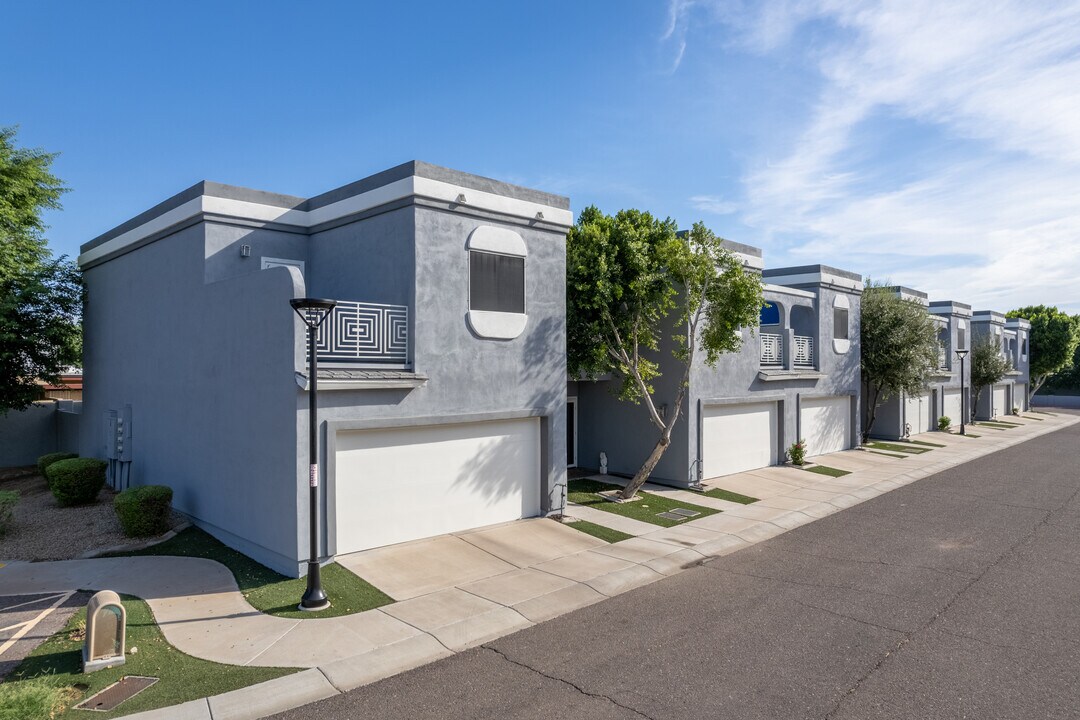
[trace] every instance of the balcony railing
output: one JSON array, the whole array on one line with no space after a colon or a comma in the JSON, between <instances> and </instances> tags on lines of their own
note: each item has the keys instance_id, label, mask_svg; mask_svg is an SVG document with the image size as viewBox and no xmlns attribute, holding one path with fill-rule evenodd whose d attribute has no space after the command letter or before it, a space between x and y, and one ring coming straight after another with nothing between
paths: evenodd
<instances>
[{"instance_id":1,"label":"balcony railing","mask_svg":"<svg viewBox=\"0 0 1080 720\"><path fill-rule=\"evenodd\" d=\"M947 355L946 350L943 348L939 350L938 357L938 367L941 371L947 369Z\"/></svg>"},{"instance_id":2,"label":"balcony railing","mask_svg":"<svg viewBox=\"0 0 1080 720\"><path fill-rule=\"evenodd\" d=\"M390 365L400 367L406 366L410 360L408 306L376 304L347 301L339 301L332 313L321 325L317 339L317 356L320 363L357 365L362 364Z\"/></svg>"},{"instance_id":3,"label":"balcony railing","mask_svg":"<svg viewBox=\"0 0 1080 720\"><path fill-rule=\"evenodd\" d=\"M806 336L796 336L794 338L794 366L813 367L814 363L813 346L813 338Z\"/></svg>"},{"instance_id":4,"label":"balcony railing","mask_svg":"<svg viewBox=\"0 0 1080 720\"><path fill-rule=\"evenodd\" d=\"M770 334L762 333L760 336L760 361L762 365L783 365L782 336L775 334Z\"/></svg>"}]
</instances>

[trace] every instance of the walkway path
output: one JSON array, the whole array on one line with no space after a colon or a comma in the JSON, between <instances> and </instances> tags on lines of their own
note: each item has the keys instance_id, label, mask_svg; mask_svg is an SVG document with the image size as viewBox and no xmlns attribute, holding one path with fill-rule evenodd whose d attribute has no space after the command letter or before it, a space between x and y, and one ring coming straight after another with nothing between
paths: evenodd
<instances>
[{"instance_id":1,"label":"walkway path","mask_svg":"<svg viewBox=\"0 0 1080 720\"><path fill-rule=\"evenodd\" d=\"M749 506L708 498L708 502L725 512L666 529L638 522L626 531L637 537L611 545L549 520L536 519L340 557L338 561L400 601L376 610L338 618L294 620L272 617L254 610L241 595L229 570L216 562L194 558L140 557L11 564L0 568L0 595L10 595L107 588L145 598L169 642L188 654L222 663L314 669L186 706L184 718L255 718L264 713L345 691L429 662L679 572L712 557L725 555L941 470L1080 421L1069 415L1046 416L1005 432L983 432L980 438L961 438L925 454L897 460L853 450L836 456L869 465L839 479L781 466L717 480L721 487L764 498ZM629 527L622 517L572 505L568 513L619 529ZM705 498L651 485L649 490L703 503ZM833 457L817 458L833 466Z\"/></svg>"}]
</instances>

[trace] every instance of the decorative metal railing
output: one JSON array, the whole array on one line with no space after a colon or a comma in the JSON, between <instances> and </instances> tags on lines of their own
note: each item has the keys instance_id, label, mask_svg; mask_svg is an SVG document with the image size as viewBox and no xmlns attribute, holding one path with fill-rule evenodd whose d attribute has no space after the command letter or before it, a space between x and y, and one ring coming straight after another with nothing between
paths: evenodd
<instances>
[{"instance_id":1,"label":"decorative metal railing","mask_svg":"<svg viewBox=\"0 0 1080 720\"><path fill-rule=\"evenodd\" d=\"M940 348L938 356L938 368L942 370L947 369L947 354L945 348Z\"/></svg>"},{"instance_id":2,"label":"decorative metal railing","mask_svg":"<svg viewBox=\"0 0 1080 720\"><path fill-rule=\"evenodd\" d=\"M317 356L320 363L335 364L385 364L405 366L409 361L408 307L404 306L343 301L339 301L329 318L324 321L320 327L317 339Z\"/></svg>"},{"instance_id":3,"label":"decorative metal railing","mask_svg":"<svg viewBox=\"0 0 1080 720\"><path fill-rule=\"evenodd\" d=\"M782 335L761 333L760 336L760 361L762 365L783 365Z\"/></svg>"},{"instance_id":4,"label":"decorative metal railing","mask_svg":"<svg viewBox=\"0 0 1080 720\"><path fill-rule=\"evenodd\" d=\"M794 364L797 366L807 366L811 367L814 365L813 346L813 338L806 336L796 336L794 338Z\"/></svg>"}]
</instances>

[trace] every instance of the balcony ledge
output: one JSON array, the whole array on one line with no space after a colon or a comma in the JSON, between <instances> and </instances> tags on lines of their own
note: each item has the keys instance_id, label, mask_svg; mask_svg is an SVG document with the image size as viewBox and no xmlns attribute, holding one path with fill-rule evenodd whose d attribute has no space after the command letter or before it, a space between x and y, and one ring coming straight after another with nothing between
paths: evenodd
<instances>
[{"instance_id":1,"label":"balcony ledge","mask_svg":"<svg viewBox=\"0 0 1080 720\"><path fill-rule=\"evenodd\" d=\"M320 369L318 372L319 390L333 391L340 390L356 390L413 389L426 384L429 378L425 375L408 371L357 369ZM304 390L308 390L308 374L296 372L295 377L297 385Z\"/></svg>"},{"instance_id":2,"label":"balcony ledge","mask_svg":"<svg viewBox=\"0 0 1080 720\"><path fill-rule=\"evenodd\" d=\"M825 377L825 374L810 368L789 370L783 369L763 369L758 371L758 379L766 382L771 381L812 380L816 381Z\"/></svg>"}]
</instances>

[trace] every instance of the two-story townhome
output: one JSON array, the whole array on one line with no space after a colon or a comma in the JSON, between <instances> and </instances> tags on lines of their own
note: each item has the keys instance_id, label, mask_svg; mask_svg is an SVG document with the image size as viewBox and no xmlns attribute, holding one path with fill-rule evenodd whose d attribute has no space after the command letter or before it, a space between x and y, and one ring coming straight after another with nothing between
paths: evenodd
<instances>
[{"instance_id":1,"label":"two-story townhome","mask_svg":"<svg viewBox=\"0 0 1080 720\"><path fill-rule=\"evenodd\" d=\"M164 483L174 489L174 506L216 537L274 569L295 576L305 572L308 530L308 370L305 327L289 305L292 298L321 297L339 301L319 335L319 481L324 518L321 555L326 557L560 510L566 474L565 232L573 221L567 198L412 161L320 195L304 198L201 182L84 245L80 259L87 290L82 455L110 458L134 484Z\"/></svg>"},{"instance_id":2,"label":"two-story townhome","mask_svg":"<svg viewBox=\"0 0 1080 720\"><path fill-rule=\"evenodd\" d=\"M974 312L972 320L973 339L990 337L1002 355L1009 361L1011 368L1002 380L990 387L984 388L976 403L976 418L985 419L1012 414L1013 409L1028 410L1027 389L1030 383L1028 352L1028 345L1030 337L1030 322L1025 319L1008 319L1002 314L995 311L982 310Z\"/></svg>"},{"instance_id":3,"label":"two-story townhome","mask_svg":"<svg viewBox=\"0 0 1080 720\"><path fill-rule=\"evenodd\" d=\"M948 417L952 424L960 424L962 403L961 394L964 387L968 389L968 402L966 406L970 410L970 361L965 359L963 382L960 373L960 361L954 351L969 347L971 307L951 300L930 302L926 293L905 286L894 286L889 289L899 298L925 307L936 327L940 346L937 361L930 372L924 392L912 395L901 393L889 397L878 406L871 434L874 438L895 440L935 430L941 417ZM867 423L869 408L865 408L863 421Z\"/></svg>"},{"instance_id":4,"label":"two-story townhome","mask_svg":"<svg viewBox=\"0 0 1080 720\"><path fill-rule=\"evenodd\" d=\"M761 327L742 330L742 351L723 355L713 368L698 355L691 370L685 408L672 434L672 443L652 474L653 481L679 486L694 486L707 479L785 462L787 447L799 438L806 439L810 456L853 447L856 441L859 400L859 309L863 283L860 275L820 265L764 270L760 249L730 242L726 245L742 259L746 269L762 273L766 306L761 310ZM633 475L657 440L658 433L639 406L616 399L611 379L571 382L568 391L576 415L571 454L578 464L595 469L603 452L611 474ZM675 396L679 372L666 344L656 356L663 374L656 383L656 395L663 414ZM676 333L674 325L665 335Z\"/></svg>"},{"instance_id":5,"label":"two-story townhome","mask_svg":"<svg viewBox=\"0 0 1080 720\"><path fill-rule=\"evenodd\" d=\"M972 309L970 305L954 301L930 301L929 312L945 321L939 330L939 340L942 346L939 373L932 379L940 401L940 416L948 417L953 425L959 425L965 408L969 415L972 407L970 374L971 368L970 353L961 361L955 351L970 350ZM966 392L966 400L962 394Z\"/></svg>"},{"instance_id":6,"label":"two-story townhome","mask_svg":"<svg viewBox=\"0 0 1080 720\"><path fill-rule=\"evenodd\" d=\"M1030 410L1029 396L1030 386L1030 370L1029 347L1031 324L1027 319L1019 318L1006 319L1004 336L1008 341L1006 348L1007 354L1013 366L1013 370L1010 374L1013 380L1013 394L1011 407L1023 412Z\"/></svg>"}]
</instances>

